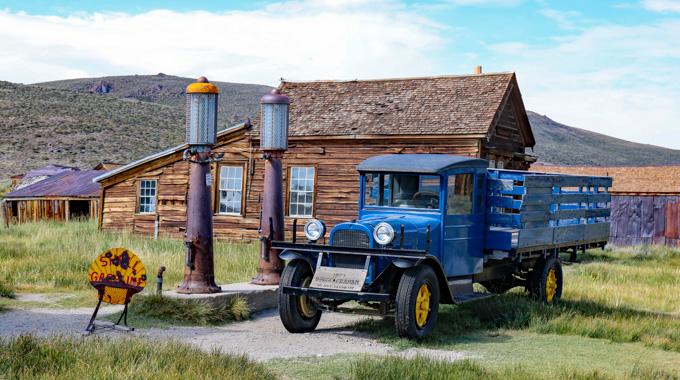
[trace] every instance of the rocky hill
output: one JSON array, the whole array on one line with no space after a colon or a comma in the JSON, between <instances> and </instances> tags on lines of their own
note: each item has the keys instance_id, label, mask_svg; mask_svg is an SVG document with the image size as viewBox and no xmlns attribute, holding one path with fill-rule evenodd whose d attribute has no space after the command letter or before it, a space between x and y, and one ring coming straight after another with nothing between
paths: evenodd
<instances>
[{"instance_id":1,"label":"rocky hill","mask_svg":"<svg viewBox=\"0 0 680 380\"><path fill-rule=\"evenodd\" d=\"M581 129L563 125L543 115L528 111L528 116L536 142L533 153L538 157L538 163L566 165L652 165L680 164L680 151L647 144L636 143ZM528 153L532 153L529 148Z\"/></svg>"},{"instance_id":2,"label":"rocky hill","mask_svg":"<svg viewBox=\"0 0 680 380\"><path fill-rule=\"evenodd\" d=\"M185 109L185 90L188 85L195 82L197 78L186 78L160 73L156 75L143 75L115 76L96 78L87 78L45 82L32 85L47 88L71 90L96 94L107 94L115 97L165 105ZM220 89L218 110L220 129L243 122L248 118L253 118L259 111L259 101L262 96L270 91L272 87L260 85L210 81Z\"/></svg>"}]
</instances>

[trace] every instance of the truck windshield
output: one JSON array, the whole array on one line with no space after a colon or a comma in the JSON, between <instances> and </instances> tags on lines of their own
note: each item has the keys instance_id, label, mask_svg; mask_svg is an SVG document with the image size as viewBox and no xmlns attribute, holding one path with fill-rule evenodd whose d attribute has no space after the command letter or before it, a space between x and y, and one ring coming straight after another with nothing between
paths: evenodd
<instances>
[{"instance_id":1,"label":"truck windshield","mask_svg":"<svg viewBox=\"0 0 680 380\"><path fill-rule=\"evenodd\" d=\"M424 209L439 209L440 180L440 176L434 175L394 174L368 173L364 174L365 182L364 206L379 207L390 207Z\"/></svg>"}]
</instances>

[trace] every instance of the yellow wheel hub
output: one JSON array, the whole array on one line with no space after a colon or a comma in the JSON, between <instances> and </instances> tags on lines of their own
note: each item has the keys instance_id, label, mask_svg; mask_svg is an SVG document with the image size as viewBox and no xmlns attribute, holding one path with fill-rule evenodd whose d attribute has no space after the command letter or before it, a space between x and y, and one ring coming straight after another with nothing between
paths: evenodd
<instances>
[{"instance_id":1,"label":"yellow wheel hub","mask_svg":"<svg viewBox=\"0 0 680 380\"><path fill-rule=\"evenodd\" d=\"M298 296L297 300L298 302L298 308L300 312L304 317L309 318L313 317L316 313L317 310L314 308L309 306L307 296ZM300 286L305 288L309 286L312 280L312 277L306 277L302 282Z\"/></svg>"},{"instance_id":2,"label":"yellow wheel hub","mask_svg":"<svg viewBox=\"0 0 680 380\"><path fill-rule=\"evenodd\" d=\"M427 322L430 310L430 301L431 293L428 288L427 284L423 284L420 289L417 297L416 304L416 311L415 309L416 317L416 322L419 327L423 327Z\"/></svg>"},{"instance_id":3,"label":"yellow wheel hub","mask_svg":"<svg viewBox=\"0 0 680 380\"><path fill-rule=\"evenodd\" d=\"M553 267L548 274L546 284L546 298L547 302L551 302L553 301L556 294L557 288L557 283L556 272L554 268Z\"/></svg>"}]
</instances>

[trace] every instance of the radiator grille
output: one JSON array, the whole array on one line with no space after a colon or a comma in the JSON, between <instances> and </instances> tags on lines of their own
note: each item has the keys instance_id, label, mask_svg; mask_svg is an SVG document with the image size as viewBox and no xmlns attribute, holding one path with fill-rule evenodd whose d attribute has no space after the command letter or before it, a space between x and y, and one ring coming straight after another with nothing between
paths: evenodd
<instances>
[{"instance_id":1,"label":"radiator grille","mask_svg":"<svg viewBox=\"0 0 680 380\"><path fill-rule=\"evenodd\" d=\"M336 246L352 247L363 248L370 248L370 237L366 232L357 230L338 230L333 235L333 245Z\"/></svg>"},{"instance_id":2,"label":"radiator grille","mask_svg":"<svg viewBox=\"0 0 680 380\"><path fill-rule=\"evenodd\" d=\"M333 245L338 246L362 248L370 248L370 237L366 232L357 230L338 230L333 235ZM333 263L335 267L358 269L363 269L365 264L366 256L360 255L333 254Z\"/></svg>"}]
</instances>

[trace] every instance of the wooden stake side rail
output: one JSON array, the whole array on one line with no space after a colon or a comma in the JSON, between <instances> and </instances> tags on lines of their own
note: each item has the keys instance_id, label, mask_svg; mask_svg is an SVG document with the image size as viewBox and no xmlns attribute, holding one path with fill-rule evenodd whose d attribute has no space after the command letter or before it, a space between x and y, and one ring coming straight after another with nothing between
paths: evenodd
<instances>
[{"instance_id":1,"label":"wooden stake side rail","mask_svg":"<svg viewBox=\"0 0 680 380\"><path fill-rule=\"evenodd\" d=\"M609 207L611 196L606 190L612 185L612 179L608 177L574 176L504 170L491 170L487 185L486 224L486 249L527 251L533 249L545 249L606 242L609 237L611 211Z\"/></svg>"}]
</instances>

